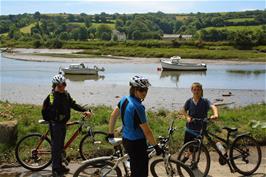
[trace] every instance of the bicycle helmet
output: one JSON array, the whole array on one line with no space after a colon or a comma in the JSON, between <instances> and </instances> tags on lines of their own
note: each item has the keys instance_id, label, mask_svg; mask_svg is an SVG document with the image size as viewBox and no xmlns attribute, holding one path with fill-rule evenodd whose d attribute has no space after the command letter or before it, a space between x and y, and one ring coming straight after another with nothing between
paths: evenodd
<instances>
[{"instance_id":1,"label":"bicycle helmet","mask_svg":"<svg viewBox=\"0 0 266 177\"><path fill-rule=\"evenodd\" d=\"M144 88L148 88L150 85L151 87L151 85L148 79L142 76L136 76L132 77L132 78L129 83L130 86Z\"/></svg>"},{"instance_id":2,"label":"bicycle helmet","mask_svg":"<svg viewBox=\"0 0 266 177\"><path fill-rule=\"evenodd\" d=\"M54 76L52 80L52 83L55 85L64 84L66 80L64 76L60 74L58 74Z\"/></svg>"}]
</instances>

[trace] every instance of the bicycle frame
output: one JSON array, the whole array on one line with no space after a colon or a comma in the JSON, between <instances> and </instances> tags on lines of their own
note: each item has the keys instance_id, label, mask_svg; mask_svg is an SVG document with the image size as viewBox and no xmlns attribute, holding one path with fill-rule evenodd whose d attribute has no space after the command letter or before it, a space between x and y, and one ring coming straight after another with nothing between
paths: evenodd
<instances>
[{"instance_id":1,"label":"bicycle frame","mask_svg":"<svg viewBox=\"0 0 266 177\"><path fill-rule=\"evenodd\" d=\"M201 152L201 145L202 147L204 137L206 137L208 142L214 149L219 155L222 159L223 160L226 162L229 167L231 172L234 173L235 171L232 166L230 162L230 157L228 157L228 151L231 147L230 138L229 140L230 134L230 132L227 132L227 136L226 139L220 137L213 133L208 131L207 128L208 123L209 123L208 119L204 119L206 120L200 120L206 124L207 125L203 125L203 127L201 131L200 130L200 134L196 139L199 143L199 152L200 152ZM223 142L226 146L226 153L224 154L217 148L216 143L213 139L218 139L218 140ZM199 160L200 153L199 153L198 154L196 161L198 162ZM241 135L243 135L242 133Z\"/></svg>"},{"instance_id":2,"label":"bicycle frame","mask_svg":"<svg viewBox=\"0 0 266 177\"><path fill-rule=\"evenodd\" d=\"M66 150L72 143L82 131L84 123L84 117L80 120L82 121L77 121L71 122L66 124L67 127L74 125L80 125L77 129L73 134L70 139L66 142L64 146L64 150ZM40 147L45 138L48 138L48 135L50 131L49 132L49 128L44 135L43 133L43 135L37 145L36 150ZM52 152L48 151L42 151L38 150L38 153L41 154L48 154ZM88 132L89 134L93 134L92 133L91 127Z\"/></svg>"},{"instance_id":3,"label":"bicycle frame","mask_svg":"<svg viewBox=\"0 0 266 177\"><path fill-rule=\"evenodd\" d=\"M111 161L115 160L115 165L102 176L106 176L108 174L117 167L122 161L124 169L126 173L126 176L129 176L129 172L125 164L129 157L128 154L123 154L123 152L120 144L119 146L115 147L116 152L115 153L114 155L107 157L103 157L102 160L111 160ZM173 132L177 129L173 128L174 120L173 120L168 130L168 133L167 137L159 137L160 144L165 148L166 145L168 144ZM169 173L168 175L172 175L172 170L170 173L169 172L168 165L168 164L172 167L170 162L169 161L171 157L170 153L164 149L164 153L163 151L162 157L164 161L165 167L167 172ZM148 158L150 159L155 156L156 153L154 148L151 145L147 150L148 154Z\"/></svg>"}]
</instances>

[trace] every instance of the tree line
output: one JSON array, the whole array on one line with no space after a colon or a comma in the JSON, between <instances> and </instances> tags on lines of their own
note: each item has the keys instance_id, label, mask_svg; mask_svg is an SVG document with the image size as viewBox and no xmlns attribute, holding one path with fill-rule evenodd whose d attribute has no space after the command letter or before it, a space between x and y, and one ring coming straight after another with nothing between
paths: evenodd
<instances>
[{"instance_id":1,"label":"tree line","mask_svg":"<svg viewBox=\"0 0 266 177\"><path fill-rule=\"evenodd\" d=\"M192 34L194 39L206 41L233 41L236 46L239 46L238 42L242 41L243 45L250 42L251 46L265 44L265 27L262 27L261 30L253 31L244 30L234 31L214 29L207 30L204 28L211 27L235 26L266 25L266 10L257 10L253 11L220 13L201 13L179 14L166 14L161 12L140 14L108 14L103 12L99 14L89 15L85 13L77 14L42 14L36 11L34 14L4 15L0 15L0 34L7 33L7 37L0 36L6 40L11 39L21 41L34 41L34 46L38 47L42 45L48 47L60 47L62 41L74 40L75 41L81 41L98 39L103 40L118 40L117 34L113 33L114 29L125 35L125 38L131 40L162 39L163 34ZM20 28L30 25L33 24L30 29L30 33L24 33L20 31ZM229 20L231 19L245 19L241 20ZM176 17L182 17L181 19Z\"/></svg>"}]
</instances>

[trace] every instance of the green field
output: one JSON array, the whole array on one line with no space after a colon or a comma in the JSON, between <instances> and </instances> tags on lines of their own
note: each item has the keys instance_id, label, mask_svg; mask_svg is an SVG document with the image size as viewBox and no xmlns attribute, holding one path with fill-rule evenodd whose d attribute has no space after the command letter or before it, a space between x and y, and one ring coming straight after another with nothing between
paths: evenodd
<instances>
[{"instance_id":1,"label":"green field","mask_svg":"<svg viewBox=\"0 0 266 177\"><path fill-rule=\"evenodd\" d=\"M102 25L106 25L110 27L112 30L115 29L115 24L113 23L92 23L92 26L90 27L98 28L98 26ZM71 23L67 23L73 26L81 26L79 27L84 26L86 25L83 23L77 22L73 22Z\"/></svg>"},{"instance_id":2,"label":"green field","mask_svg":"<svg viewBox=\"0 0 266 177\"><path fill-rule=\"evenodd\" d=\"M236 18L232 19L228 19L224 21L233 22L237 22L235 23L239 22L252 21L256 20L254 19L256 18Z\"/></svg>"},{"instance_id":3,"label":"green field","mask_svg":"<svg viewBox=\"0 0 266 177\"><path fill-rule=\"evenodd\" d=\"M223 30L236 31L245 30L252 31L256 31L262 29L262 25L259 25L255 26L233 26L217 27L210 27L204 28L202 29L209 30L214 29L219 30Z\"/></svg>"},{"instance_id":4,"label":"green field","mask_svg":"<svg viewBox=\"0 0 266 177\"><path fill-rule=\"evenodd\" d=\"M189 17L190 16L184 15L177 15L176 18L176 20L183 21Z\"/></svg>"},{"instance_id":5,"label":"green field","mask_svg":"<svg viewBox=\"0 0 266 177\"><path fill-rule=\"evenodd\" d=\"M31 33L31 28L35 26L36 24L37 23L33 23L29 25L22 28L20 28L20 31L23 33Z\"/></svg>"}]
</instances>

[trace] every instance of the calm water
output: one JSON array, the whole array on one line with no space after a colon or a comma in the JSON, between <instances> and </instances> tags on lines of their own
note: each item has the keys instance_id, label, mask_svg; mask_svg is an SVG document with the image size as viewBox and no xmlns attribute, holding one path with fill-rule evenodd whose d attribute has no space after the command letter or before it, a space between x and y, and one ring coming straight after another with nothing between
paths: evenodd
<instances>
[{"instance_id":1,"label":"calm water","mask_svg":"<svg viewBox=\"0 0 266 177\"><path fill-rule=\"evenodd\" d=\"M266 70L266 65L252 64L254 65L220 65L208 64L208 70L205 72L166 72L156 71L160 64L100 64L97 66L106 68L105 72L100 72L98 77L88 76L68 76L67 78L69 83L78 85L83 84L92 84L96 82L106 84L128 85L129 78L137 74L146 76L151 80L152 86L158 87L189 88L192 82L197 81L203 84L204 88L227 89L249 89L266 90L266 86L265 82L266 78L266 73L257 75L251 74L239 74L229 73L228 70ZM69 65L71 63L45 62L36 62L7 59L1 56L0 60L1 66L1 76L0 74L1 84L9 83L26 84L32 84L45 85L50 83L51 77L57 73L60 66L64 67Z\"/></svg>"}]
</instances>

